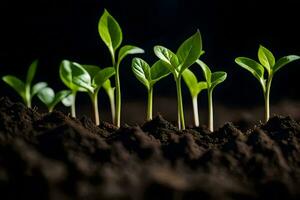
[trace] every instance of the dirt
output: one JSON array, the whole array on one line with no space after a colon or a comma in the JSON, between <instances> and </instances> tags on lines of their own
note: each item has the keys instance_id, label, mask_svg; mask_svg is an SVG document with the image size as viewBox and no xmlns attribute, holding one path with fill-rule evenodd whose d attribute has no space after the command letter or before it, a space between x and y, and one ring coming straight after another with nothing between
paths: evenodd
<instances>
[{"instance_id":1,"label":"dirt","mask_svg":"<svg viewBox=\"0 0 300 200\"><path fill-rule=\"evenodd\" d=\"M97 128L89 118L74 119L57 111L47 114L41 114L18 103L13 103L7 98L0 98L0 199L78 200L127 199L137 200L142 199L236 199L250 200L255 199L300 199L300 124L289 117L276 116L270 119L267 124L259 124L245 131L238 129L233 123L228 123L211 134L205 127L196 128L192 127L184 131L180 131L161 116L157 116L152 120L140 126L124 126L119 129L108 123L102 122Z\"/></svg>"}]
</instances>

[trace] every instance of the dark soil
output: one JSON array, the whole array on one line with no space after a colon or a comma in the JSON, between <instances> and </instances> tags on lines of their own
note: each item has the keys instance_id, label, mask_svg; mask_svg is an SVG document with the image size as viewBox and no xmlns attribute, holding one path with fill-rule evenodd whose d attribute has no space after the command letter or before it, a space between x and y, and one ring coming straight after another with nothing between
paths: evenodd
<instances>
[{"instance_id":1,"label":"dark soil","mask_svg":"<svg viewBox=\"0 0 300 200\"><path fill-rule=\"evenodd\" d=\"M247 131L242 132L231 123L226 124L218 130L212 133L203 128L191 128L182 132L160 116L140 126L124 126L119 129L107 123L103 123L98 127L93 124L89 118L73 119L59 112L55 112L48 114L41 114L34 110L28 109L21 104L12 102L6 98L0 98L0 199L40 199L62 200L145 199L241 199L245 200L256 199L300 199L300 124L289 117L278 116L271 118L267 124L260 124Z\"/></svg>"}]
</instances>

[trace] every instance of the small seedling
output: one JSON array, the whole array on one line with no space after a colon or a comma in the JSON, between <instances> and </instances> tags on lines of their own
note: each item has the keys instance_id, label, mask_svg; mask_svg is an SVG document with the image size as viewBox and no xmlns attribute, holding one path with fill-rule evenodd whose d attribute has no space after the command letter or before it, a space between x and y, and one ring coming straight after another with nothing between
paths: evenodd
<instances>
[{"instance_id":1,"label":"small seedling","mask_svg":"<svg viewBox=\"0 0 300 200\"><path fill-rule=\"evenodd\" d=\"M115 95L116 101L116 107L115 105L116 110L114 122L116 126L120 127L121 111L121 89L120 80L119 69L121 62L127 55L132 54L137 54L144 53L144 50L135 46L129 45L124 46L119 49L123 39L123 36L121 28L116 20L111 16L107 10L105 10L99 21L98 28L99 34L101 38L105 44L108 48L111 55L112 60L112 64L115 70L115 83L116 97ZM116 59L116 52L119 48L118 56Z\"/></svg>"},{"instance_id":2,"label":"small seedling","mask_svg":"<svg viewBox=\"0 0 300 200\"><path fill-rule=\"evenodd\" d=\"M203 52L202 49L202 42L201 35L198 30L196 33L182 43L175 54L170 50L162 46L155 46L154 51L157 57L163 61L173 75L176 83L177 92L178 114L178 129L185 129L185 123L184 116L182 99L181 84L182 73L193 64L194 64Z\"/></svg>"},{"instance_id":3,"label":"small seedling","mask_svg":"<svg viewBox=\"0 0 300 200\"><path fill-rule=\"evenodd\" d=\"M35 85L31 86L34 76L35 76L38 62L36 59L30 66L27 72L27 74L26 81L24 82L18 78L14 76L10 75L3 76L2 79L5 82L15 90L20 96L27 107L31 108L31 102L33 97L42 89L47 86L47 83L43 82L36 83Z\"/></svg>"},{"instance_id":4,"label":"small seedling","mask_svg":"<svg viewBox=\"0 0 300 200\"><path fill-rule=\"evenodd\" d=\"M227 73L222 71L213 72L213 74L210 69L203 61L199 60L197 60L197 64L199 64L202 69L207 85L208 101L208 127L211 132L213 132L214 128L213 107L213 100L212 95L213 97L213 91L216 86L224 81L227 77Z\"/></svg>"},{"instance_id":5,"label":"small seedling","mask_svg":"<svg viewBox=\"0 0 300 200\"><path fill-rule=\"evenodd\" d=\"M205 89L207 89L207 83L203 81L198 82L197 78L193 72L191 70L187 69L183 72L183 78L189 90L191 95L193 108L194 118L194 123L197 128L199 126L199 122L198 105L198 96L201 91Z\"/></svg>"},{"instance_id":6,"label":"small seedling","mask_svg":"<svg viewBox=\"0 0 300 200\"><path fill-rule=\"evenodd\" d=\"M258 55L259 63L256 61L252 59L245 57L239 57L235 59L235 61L238 65L252 73L256 79L260 82L263 91L265 104L264 121L265 122L269 121L270 111L269 105L270 91L271 85L274 74L280 69L289 63L296 60L300 59L300 57L296 55L293 55L285 56L281 58L276 62L275 58L271 51L261 45L259 46ZM265 69L267 72L267 76L265 79Z\"/></svg>"},{"instance_id":7,"label":"small seedling","mask_svg":"<svg viewBox=\"0 0 300 200\"><path fill-rule=\"evenodd\" d=\"M170 73L169 69L164 65L163 61L158 61L150 67L148 63L147 63L143 60L139 58L134 58L132 62L132 69L134 74L139 81L147 88L148 92L147 114L147 119L148 121L152 119L152 112L153 92L153 87L156 82L165 77Z\"/></svg>"},{"instance_id":8,"label":"small seedling","mask_svg":"<svg viewBox=\"0 0 300 200\"><path fill-rule=\"evenodd\" d=\"M47 107L49 112L52 112L55 106L64 99L70 94L71 94L71 91L67 90L63 90L55 94L54 90L53 89L49 87L45 87L39 91L37 95L41 102L43 102Z\"/></svg>"},{"instance_id":9,"label":"small seedling","mask_svg":"<svg viewBox=\"0 0 300 200\"><path fill-rule=\"evenodd\" d=\"M60 77L62 81L71 91L71 95L70 95L68 100L72 100L71 107L71 115L72 117L76 117L76 109L75 105L76 97L77 92L80 91L85 92L87 87L91 90L93 90L93 88L89 88L91 80L89 75L87 71L77 63L66 60L62 60L59 71ZM81 87L78 85L85 85L86 87Z\"/></svg>"}]
</instances>

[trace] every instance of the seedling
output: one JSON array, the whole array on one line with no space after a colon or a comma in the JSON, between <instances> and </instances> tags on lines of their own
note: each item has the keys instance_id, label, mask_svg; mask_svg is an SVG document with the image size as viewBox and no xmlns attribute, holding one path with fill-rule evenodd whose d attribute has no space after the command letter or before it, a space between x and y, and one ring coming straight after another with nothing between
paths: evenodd
<instances>
[{"instance_id":1,"label":"seedling","mask_svg":"<svg viewBox=\"0 0 300 200\"><path fill-rule=\"evenodd\" d=\"M201 35L198 30L196 33L182 43L175 54L170 50L162 46L155 46L154 51L157 57L163 61L163 62L168 68L173 75L176 83L177 92L178 114L178 129L185 129L185 124L183 108L182 99L181 85L181 81L182 73L193 64L195 63L202 53L202 42Z\"/></svg>"},{"instance_id":2,"label":"seedling","mask_svg":"<svg viewBox=\"0 0 300 200\"><path fill-rule=\"evenodd\" d=\"M86 91L87 89L90 85L91 80L89 75L87 71L77 63L66 60L62 60L59 71L60 77L62 81L71 91L71 96L70 94L68 101L72 100L71 107L71 115L72 117L76 117L76 106L75 108L76 95L78 91ZM80 87L85 84L86 87ZM88 88L91 90L94 88Z\"/></svg>"},{"instance_id":3,"label":"seedling","mask_svg":"<svg viewBox=\"0 0 300 200\"><path fill-rule=\"evenodd\" d=\"M199 122L198 105L198 96L201 91L205 89L207 89L207 83L203 81L198 82L197 78L193 72L191 70L187 69L183 72L183 78L189 90L191 95L193 108L194 118L194 123L197 128L199 126Z\"/></svg>"},{"instance_id":4,"label":"seedling","mask_svg":"<svg viewBox=\"0 0 300 200\"><path fill-rule=\"evenodd\" d=\"M85 88L89 95L93 104L94 116L96 126L97 125L99 125L100 121L99 117L98 100L98 94L100 89L109 78L115 74L115 71L113 67L109 67L102 69L96 66L90 65L82 65L82 66L87 72L89 76L91 81L90 81L87 86L86 83L76 83L79 87Z\"/></svg>"},{"instance_id":5,"label":"seedling","mask_svg":"<svg viewBox=\"0 0 300 200\"><path fill-rule=\"evenodd\" d=\"M254 76L260 83L261 84L265 103L264 122L267 122L269 120L270 112L269 104L270 92L271 85L274 74L280 69L286 65L291 62L299 59L300 57L296 55L293 55L285 56L281 58L276 62L275 58L271 51L270 51L266 48L260 44L258 52L258 56L259 62L256 61L252 59L245 57L239 57L235 59L235 61L238 65L252 73ZM265 79L265 69L267 72L267 76Z\"/></svg>"},{"instance_id":6,"label":"seedling","mask_svg":"<svg viewBox=\"0 0 300 200\"><path fill-rule=\"evenodd\" d=\"M38 62L36 59L30 66L27 72L26 81L24 82L18 78L14 76L10 75L3 76L2 79L5 82L15 90L19 95L22 99L25 104L28 108L31 108L31 102L33 97L43 88L47 86L47 83L43 82L36 83L35 85L31 86L32 82L33 79L36 73L37 66Z\"/></svg>"},{"instance_id":7,"label":"seedling","mask_svg":"<svg viewBox=\"0 0 300 200\"><path fill-rule=\"evenodd\" d=\"M45 87L39 91L37 95L40 100L47 106L49 112L52 112L55 106L70 94L71 94L71 91L67 90L63 90L55 94L54 90L53 89L49 87Z\"/></svg>"},{"instance_id":8,"label":"seedling","mask_svg":"<svg viewBox=\"0 0 300 200\"><path fill-rule=\"evenodd\" d=\"M214 121L213 114L213 100L212 95L213 97L213 91L216 86L224 81L227 77L227 73L222 71L213 72L213 74L210 69L203 61L199 60L197 60L197 64L199 64L202 69L207 85L208 101L208 127L211 132L213 132L214 128L214 124L213 119Z\"/></svg>"},{"instance_id":9,"label":"seedling","mask_svg":"<svg viewBox=\"0 0 300 200\"><path fill-rule=\"evenodd\" d=\"M147 114L147 120L151 120L152 118L152 112L153 92L153 87L156 82L165 77L170 73L169 69L164 65L163 61L158 61L150 67L149 64L140 58L134 58L132 62L132 68L133 72L136 77L147 89L148 93Z\"/></svg>"},{"instance_id":10,"label":"seedling","mask_svg":"<svg viewBox=\"0 0 300 200\"><path fill-rule=\"evenodd\" d=\"M111 55L112 63L115 70L115 77L116 99L116 113L114 123L116 126L120 127L121 111L121 91L120 80L119 69L121 62L127 55L131 54L135 54L144 53L144 50L135 46L129 45L124 46L119 49L123 39L122 31L117 21L111 16L107 10L105 10L99 21L98 28L99 34L101 38L105 44L108 48ZM116 53L119 48L118 57L116 57Z\"/></svg>"}]
</instances>

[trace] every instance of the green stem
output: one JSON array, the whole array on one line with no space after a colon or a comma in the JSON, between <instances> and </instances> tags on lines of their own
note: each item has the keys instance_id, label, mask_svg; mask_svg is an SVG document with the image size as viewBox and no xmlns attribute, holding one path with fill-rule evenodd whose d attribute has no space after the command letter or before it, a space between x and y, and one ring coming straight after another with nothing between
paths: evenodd
<instances>
[{"instance_id":1,"label":"green stem","mask_svg":"<svg viewBox=\"0 0 300 200\"><path fill-rule=\"evenodd\" d=\"M197 96L196 96L192 98L193 107L194 119L194 123L197 128L199 125L199 120L198 105L198 100Z\"/></svg>"},{"instance_id":2,"label":"green stem","mask_svg":"<svg viewBox=\"0 0 300 200\"><path fill-rule=\"evenodd\" d=\"M100 124L99 114L98 103L98 91L96 91L92 94L90 94L90 97L93 105L94 121L97 126Z\"/></svg>"},{"instance_id":3,"label":"green stem","mask_svg":"<svg viewBox=\"0 0 300 200\"><path fill-rule=\"evenodd\" d=\"M270 96L270 90L273 76L271 75L270 75L267 81L266 89L264 95L265 105L264 120L265 123L268 122L270 115L270 106L269 102Z\"/></svg>"},{"instance_id":4,"label":"green stem","mask_svg":"<svg viewBox=\"0 0 300 200\"><path fill-rule=\"evenodd\" d=\"M213 113L213 107L212 94L212 90L208 89L208 127L211 132L215 131L214 130Z\"/></svg>"},{"instance_id":5,"label":"green stem","mask_svg":"<svg viewBox=\"0 0 300 200\"><path fill-rule=\"evenodd\" d=\"M153 96L153 88L151 85L148 91L148 96L147 111L147 121L148 121L152 120L152 112Z\"/></svg>"},{"instance_id":6,"label":"green stem","mask_svg":"<svg viewBox=\"0 0 300 200\"><path fill-rule=\"evenodd\" d=\"M31 108L31 98L30 89L30 85L26 85L25 90L25 103L28 108Z\"/></svg>"},{"instance_id":7,"label":"green stem","mask_svg":"<svg viewBox=\"0 0 300 200\"><path fill-rule=\"evenodd\" d=\"M183 108L182 96L181 87L181 76L180 76L176 78L175 79L177 92L177 96L178 112L178 126L179 130L184 130L185 128L185 124Z\"/></svg>"},{"instance_id":8,"label":"green stem","mask_svg":"<svg viewBox=\"0 0 300 200\"><path fill-rule=\"evenodd\" d=\"M110 103L111 113L112 118L112 122L114 122L115 118L115 111L116 113L115 108L115 102L114 89L110 90L109 89L108 95Z\"/></svg>"},{"instance_id":9,"label":"green stem","mask_svg":"<svg viewBox=\"0 0 300 200\"><path fill-rule=\"evenodd\" d=\"M53 106L52 106L48 108L49 113L53 112L54 108Z\"/></svg>"},{"instance_id":10,"label":"green stem","mask_svg":"<svg viewBox=\"0 0 300 200\"><path fill-rule=\"evenodd\" d=\"M76 91L72 91L73 101L71 105L71 116L75 118L76 118L76 104L75 106L76 100L76 94L77 92Z\"/></svg>"},{"instance_id":11,"label":"green stem","mask_svg":"<svg viewBox=\"0 0 300 200\"><path fill-rule=\"evenodd\" d=\"M116 96L116 110L115 121L115 125L118 127L120 127L121 113L121 90L120 86L119 69L119 64L118 62L115 68L116 72L115 77Z\"/></svg>"}]
</instances>

